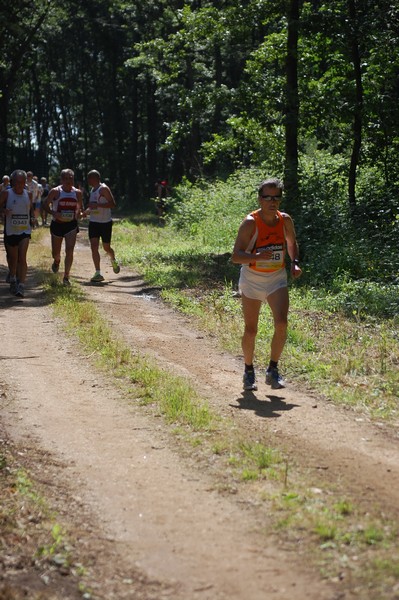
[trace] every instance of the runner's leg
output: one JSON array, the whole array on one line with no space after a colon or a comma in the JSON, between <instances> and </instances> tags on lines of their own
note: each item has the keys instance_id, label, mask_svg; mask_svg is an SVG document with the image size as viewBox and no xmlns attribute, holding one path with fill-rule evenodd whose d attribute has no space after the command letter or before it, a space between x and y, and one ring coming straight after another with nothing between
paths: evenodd
<instances>
[{"instance_id":1,"label":"runner's leg","mask_svg":"<svg viewBox=\"0 0 399 600\"><path fill-rule=\"evenodd\" d=\"M255 347L255 342L257 333L259 316L262 301L249 298L242 294L242 306L245 326L244 329L244 333L242 339L242 347L244 358L245 365L251 365L253 362Z\"/></svg>"},{"instance_id":2,"label":"runner's leg","mask_svg":"<svg viewBox=\"0 0 399 600\"><path fill-rule=\"evenodd\" d=\"M267 301L271 309L274 320L274 332L271 344L271 355L270 357L272 361L278 362L285 344L287 336L287 321L289 305L288 287L284 287L278 289L267 297Z\"/></svg>"},{"instance_id":3,"label":"runner's leg","mask_svg":"<svg viewBox=\"0 0 399 600\"><path fill-rule=\"evenodd\" d=\"M28 268L27 263L27 252L29 245L30 239L25 237L19 244L17 248L18 256L17 273L17 277L20 283L24 284L26 279L27 269Z\"/></svg>"},{"instance_id":4,"label":"runner's leg","mask_svg":"<svg viewBox=\"0 0 399 600\"><path fill-rule=\"evenodd\" d=\"M62 242L63 238L61 237L56 236L52 234L51 237L52 255L54 262L58 264L60 263L61 255L61 250Z\"/></svg>"},{"instance_id":5,"label":"runner's leg","mask_svg":"<svg viewBox=\"0 0 399 600\"><path fill-rule=\"evenodd\" d=\"M75 229L65 235L65 263L64 278L69 278L69 274L73 263L73 259L74 249L76 242L77 234L77 230Z\"/></svg>"},{"instance_id":6,"label":"runner's leg","mask_svg":"<svg viewBox=\"0 0 399 600\"><path fill-rule=\"evenodd\" d=\"M7 254L8 264L11 278L16 278L17 274L18 256L18 246L14 246L8 245Z\"/></svg>"},{"instance_id":7,"label":"runner's leg","mask_svg":"<svg viewBox=\"0 0 399 600\"><path fill-rule=\"evenodd\" d=\"M99 238L97 237L92 237L94 238L90 238L90 243L92 255L92 257L95 268L96 271L100 271L100 259L101 261L99 250Z\"/></svg>"},{"instance_id":8,"label":"runner's leg","mask_svg":"<svg viewBox=\"0 0 399 600\"><path fill-rule=\"evenodd\" d=\"M110 244L110 243L103 242L103 248L106 253L110 256L112 262L115 261L115 253L113 249Z\"/></svg>"}]
</instances>

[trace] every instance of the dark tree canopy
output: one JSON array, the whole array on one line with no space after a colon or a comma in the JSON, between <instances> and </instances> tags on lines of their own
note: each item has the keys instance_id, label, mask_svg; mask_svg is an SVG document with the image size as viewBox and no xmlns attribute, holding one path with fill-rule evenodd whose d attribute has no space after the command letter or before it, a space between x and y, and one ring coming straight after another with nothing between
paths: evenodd
<instances>
[{"instance_id":1,"label":"dark tree canopy","mask_svg":"<svg viewBox=\"0 0 399 600\"><path fill-rule=\"evenodd\" d=\"M326 1L280 0L149 0L141 3L118 0L64 0L17 0L10 5L0 5L0 163L4 173L17 166L34 170L39 176L51 174L66 166L73 168L82 182L91 168L98 168L114 185L127 206L133 207L153 194L155 179L167 177L174 185L183 178L224 177L238 168L263 165L269 173L284 175L292 202L299 210L303 184L302 157L324 152L342 159L347 186L347 202L355 215L359 199L358 185L361 169L374 168L382 189L395 190L398 182L399 102L399 7L388 0L330 0Z\"/></svg>"}]
</instances>

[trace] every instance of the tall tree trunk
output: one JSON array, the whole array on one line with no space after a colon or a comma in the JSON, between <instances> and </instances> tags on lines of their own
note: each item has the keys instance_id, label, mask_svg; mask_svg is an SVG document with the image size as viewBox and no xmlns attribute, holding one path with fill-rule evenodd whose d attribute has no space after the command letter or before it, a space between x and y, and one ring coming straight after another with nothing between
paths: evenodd
<instances>
[{"instance_id":1,"label":"tall tree trunk","mask_svg":"<svg viewBox=\"0 0 399 600\"><path fill-rule=\"evenodd\" d=\"M359 48L359 35L357 23L357 17L356 0L348 0L349 24L349 31L351 58L353 64L355 80L355 99L353 119L353 144L350 165L348 183L348 190L349 208L352 215L354 215L356 208L356 183L362 140L363 104L363 90L361 70L361 64Z\"/></svg>"},{"instance_id":2,"label":"tall tree trunk","mask_svg":"<svg viewBox=\"0 0 399 600\"><path fill-rule=\"evenodd\" d=\"M189 176L194 178L202 175L202 163L199 151L201 144L200 126L197 113L194 109L190 116L191 123L189 139L187 141L187 149L185 161L185 171ZM196 83L195 80L193 64L194 59L192 55L188 54L186 57L186 85L189 92L193 91Z\"/></svg>"},{"instance_id":3,"label":"tall tree trunk","mask_svg":"<svg viewBox=\"0 0 399 600\"><path fill-rule=\"evenodd\" d=\"M157 126L157 109L155 97L155 85L149 78L147 81L147 154L147 190L145 190L146 195L150 197L152 196L157 176L157 141L158 137Z\"/></svg>"},{"instance_id":4,"label":"tall tree trunk","mask_svg":"<svg viewBox=\"0 0 399 600\"><path fill-rule=\"evenodd\" d=\"M8 144L8 128L7 124L8 114L8 109L9 101L7 96L7 92L3 89L3 95L0 94L0 173L4 173L8 172L9 168L8 158L7 154Z\"/></svg>"},{"instance_id":5,"label":"tall tree trunk","mask_svg":"<svg viewBox=\"0 0 399 600\"><path fill-rule=\"evenodd\" d=\"M139 140L139 114L138 91L138 85L136 77L134 75L131 87L132 92L132 117L131 124L130 147L130 165L127 165L127 174L129 179L129 183L128 187L129 191L129 198L131 198L131 204L134 206L139 196L138 182L137 178L138 166Z\"/></svg>"},{"instance_id":6,"label":"tall tree trunk","mask_svg":"<svg viewBox=\"0 0 399 600\"><path fill-rule=\"evenodd\" d=\"M220 89L222 82L222 75L223 63L222 59L220 46L217 44L214 49L214 54L215 74L214 79L216 88ZM214 105L213 123L212 128L212 132L220 132L221 116L222 112L221 107L220 100L218 97Z\"/></svg>"},{"instance_id":7,"label":"tall tree trunk","mask_svg":"<svg viewBox=\"0 0 399 600\"><path fill-rule=\"evenodd\" d=\"M33 118L35 125L35 136L37 143L37 158L35 168L37 175L48 177L48 160L47 156L48 150L48 132L49 128L48 121L46 117L46 106L41 97L40 82L35 66L31 69L32 84L33 82L32 90L33 96L32 100L34 109L32 111Z\"/></svg>"},{"instance_id":8,"label":"tall tree trunk","mask_svg":"<svg viewBox=\"0 0 399 600\"><path fill-rule=\"evenodd\" d=\"M286 95L285 118L285 169L284 178L287 202L291 212L296 213L299 207L298 162L298 139L299 117L298 71L298 60L297 56L298 46L298 36L300 9L302 0L290 0L288 10L287 50L286 59Z\"/></svg>"}]
</instances>

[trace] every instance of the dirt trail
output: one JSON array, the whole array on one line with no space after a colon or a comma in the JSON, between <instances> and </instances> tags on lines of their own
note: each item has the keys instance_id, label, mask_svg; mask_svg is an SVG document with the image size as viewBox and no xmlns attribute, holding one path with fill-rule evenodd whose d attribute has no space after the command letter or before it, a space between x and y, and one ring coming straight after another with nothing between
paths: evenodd
<instances>
[{"instance_id":1,"label":"dirt trail","mask_svg":"<svg viewBox=\"0 0 399 600\"><path fill-rule=\"evenodd\" d=\"M128 404L118 390L91 368L89 357L81 356L73 341L66 339L30 274L26 298L22 302L10 297L6 284L0 284L1 372L0 381L7 390L7 401L2 405L1 416L11 437L27 447L36 447L49 454L62 471L65 496L78 520L80 511L91 523L86 532L81 532L82 541L96 549L93 569L101 569L104 581L99 583L98 598L160 598L215 600L223 599L330 600L343 597L338 586L322 579L316 570L304 565L299 552L293 554L279 545L277 538L264 538L258 513L248 505L217 493L210 475L179 455L159 420ZM296 461L323 476L367 502L385 502L391 514L399 509L398 437L395 430L377 426L298 391L292 386L271 396L270 389L261 384L258 393L241 393L241 365L238 359L215 349L212 339L195 331L188 321L150 297L141 279L124 268L118 276L104 262L105 285L97 286L86 285L93 271L89 249L82 238L77 245L72 278L79 281L118 331L133 347L156 357L160 365L192 380L197 388L219 412L236 420L238 425L258 431L260 439L273 437ZM55 477L51 468L46 477ZM0 265L6 264L2 252ZM4 267L0 273L3 282Z\"/></svg>"}]
</instances>

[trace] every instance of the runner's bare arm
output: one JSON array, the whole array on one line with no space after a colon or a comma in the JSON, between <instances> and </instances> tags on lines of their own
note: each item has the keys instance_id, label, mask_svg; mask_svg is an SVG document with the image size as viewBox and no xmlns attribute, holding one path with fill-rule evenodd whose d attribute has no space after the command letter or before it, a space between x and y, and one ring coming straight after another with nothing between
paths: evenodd
<instances>
[{"instance_id":1,"label":"runner's bare arm","mask_svg":"<svg viewBox=\"0 0 399 600\"><path fill-rule=\"evenodd\" d=\"M246 251L247 248L254 233L254 219L251 217L246 217L242 222L239 228L236 240L234 246L232 256L232 262L236 264L248 264L254 260L254 254Z\"/></svg>"},{"instance_id":2,"label":"runner's bare arm","mask_svg":"<svg viewBox=\"0 0 399 600\"><path fill-rule=\"evenodd\" d=\"M113 195L109 187L107 186L101 189L100 197L107 199L107 203L101 203L101 207L104 208L111 208L111 209L116 207L116 203Z\"/></svg>"},{"instance_id":3,"label":"runner's bare arm","mask_svg":"<svg viewBox=\"0 0 399 600\"><path fill-rule=\"evenodd\" d=\"M250 264L256 262L256 260L267 260L271 258L273 253L271 250L265 250L255 253L247 251L248 246L255 232L254 221L253 217L247 217L241 224L239 228L235 244L233 249L232 262L236 264Z\"/></svg>"},{"instance_id":4,"label":"runner's bare arm","mask_svg":"<svg viewBox=\"0 0 399 600\"><path fill-rule=\"evenodd\" d=\"M77 205L75 213L75 217L76 219L80 219L82 217L83 211L83 196L81 190L77 190L76 193L77 201Z\"/></svg>"}]
</instances>

